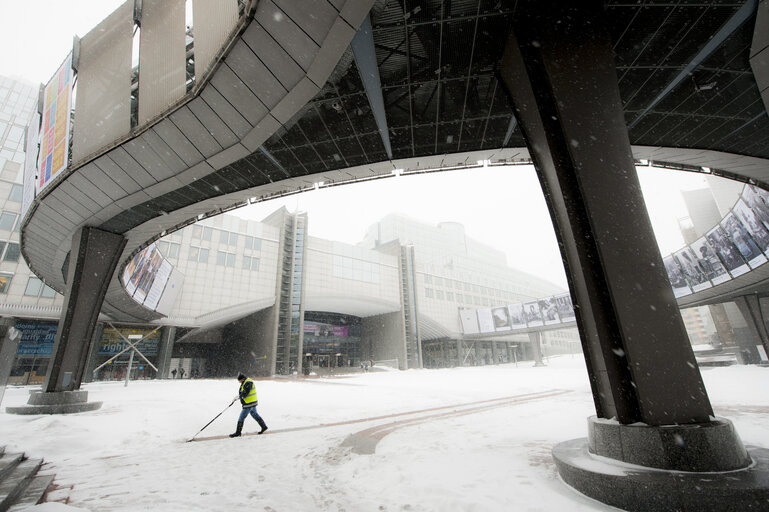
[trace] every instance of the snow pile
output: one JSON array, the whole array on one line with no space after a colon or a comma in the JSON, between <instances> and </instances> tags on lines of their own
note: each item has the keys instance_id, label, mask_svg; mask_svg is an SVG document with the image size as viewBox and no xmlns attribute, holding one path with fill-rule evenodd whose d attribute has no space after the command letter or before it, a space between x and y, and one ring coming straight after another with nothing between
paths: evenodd
<instances>
[{"instance_id":1,"label":"snow pile","mask_svg":"<svg viewBox=\"0 0 769 512\"><path fill-rule=\"evenodd\" d=\"M234 430L239 405L227 408L239 385L233 380L136 381L124 387L122 382L86 384L90 400L103 400L104 406L95 412L56 416L17 416L0 413L0 435L9 450L46 459L43 472L55 474L58 490L49 495L49 501L69 499L69 506L53 502L33 507L35 511L57 512L126 510L239 510L248 507L271 511L327 510L336 511L554 510L596 511L612 509L575 493L560 481L550 454L553 444L586 435L586 418L595 412L582 356L551 358L546 368L532 368L530 362L486 367L361 373L348 377L256 380L260 413L270 427L267 435L186 443L195 433L221 411L225 412L197 437L224 436ZM764 390L769 382L768 368L730 367L702 370L716 414L733 420L744 444L769 447L769 400ZM344 441L354 434L361 435L377 426L374 454L359 454ZM24 405L30 388L7 388L3 406ZM257 424L248 417L243 432L256 432ZM522 395L560 391L545 398Z\"/></svg>"}]
</instances>

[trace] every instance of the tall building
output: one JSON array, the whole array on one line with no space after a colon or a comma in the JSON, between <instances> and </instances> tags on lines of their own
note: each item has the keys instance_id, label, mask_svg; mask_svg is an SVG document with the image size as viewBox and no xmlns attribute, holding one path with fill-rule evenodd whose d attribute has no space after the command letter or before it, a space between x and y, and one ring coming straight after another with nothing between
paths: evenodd
<instances>
[{"instance_id":1,"label":"tall building","mask_svg":"<svg viewBox=\"0 0 769 512\"><path fill-rule=\"evenodd\" d=\"M26 381L40 382L45 374L49 353L38 353L36 348L29 347L27 342L31 336L49 337L52 343L63 300L62 296L46 285L30 271L20 253L19 229L22 221L23 172L25 157L25 137L27 126L37 106L38 88L24 82L0 75L0 330L3 337L7 328L14 325L23 327L17 363L12 373ZM40 350L49 350L51 345L47 345Z\"/></svg>"}]
</instances>

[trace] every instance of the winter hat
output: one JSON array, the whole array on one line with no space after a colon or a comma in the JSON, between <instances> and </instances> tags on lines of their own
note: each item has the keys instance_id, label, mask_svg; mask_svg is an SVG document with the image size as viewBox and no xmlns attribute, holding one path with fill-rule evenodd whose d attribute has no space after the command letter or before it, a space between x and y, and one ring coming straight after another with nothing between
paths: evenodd
<instances>
[{"instance_id":1,"label":"winter hat","mask_svg":"<svg viewBox=\"0 0 769 512\"><path fill-rule=\"evenodd\" d=\"M237 378L239 381L248 378L241 372L239 372Z\"/></svg>"}]
</instances>

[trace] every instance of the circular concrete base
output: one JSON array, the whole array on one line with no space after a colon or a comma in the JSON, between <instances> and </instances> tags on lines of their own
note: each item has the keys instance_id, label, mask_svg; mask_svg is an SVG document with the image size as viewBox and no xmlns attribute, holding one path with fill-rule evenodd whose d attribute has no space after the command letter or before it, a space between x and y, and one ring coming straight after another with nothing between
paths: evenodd
<instances>
[{"instance_id":1,"label":"circular concrete base","mask_svg":"<svg viewBox=\"0 0 769 512\"><path fill-rule=\"evenodd\" d=\"M576 439L555 445L552 453L560 475L565 482L583 494L602 502L632 512L670 511L725 512L769 511L769 449L750 447L746 450L753 462L745 469L717 472L694 472L657 469L628 463L589 453L587 439Z\"/></svg>"},{"instance_id":2,"label":"circular concrete base","mask_svg":"<svg viewBox=\"0 0 769 512\"><path fill-rule=\"evenodd\" d=\"M88 392L81 390L74 391L50 392L34 391L30 393L30 397L26 406L12 407L6 407L6 412L10 414L28 415L43 414L64 414L84 412L95 410L101 408L102 402L87 402Z\"/></svg>"}]
</instances>

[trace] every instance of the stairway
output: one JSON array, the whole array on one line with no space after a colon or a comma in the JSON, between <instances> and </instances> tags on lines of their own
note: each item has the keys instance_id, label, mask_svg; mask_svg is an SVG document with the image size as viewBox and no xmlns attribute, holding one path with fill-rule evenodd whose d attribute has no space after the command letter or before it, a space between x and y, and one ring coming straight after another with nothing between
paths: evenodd
<instances>
[{"instance_id":1,"label":"stairway","mask_svg":"<svg viewBox=\"0 0 769 512\"><path fill-rule=\"evenodd\" d=\"M19 511L25 508L38 503L43 497L46 491L53 480L54 476L35 476L43 463L42 459L29 459L22 453L5 453L5 447L0 445L0 512L11 511Z\"/></svg>"}]
</instances>

